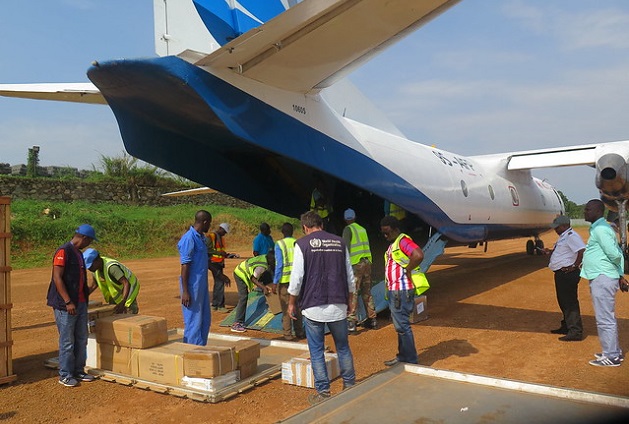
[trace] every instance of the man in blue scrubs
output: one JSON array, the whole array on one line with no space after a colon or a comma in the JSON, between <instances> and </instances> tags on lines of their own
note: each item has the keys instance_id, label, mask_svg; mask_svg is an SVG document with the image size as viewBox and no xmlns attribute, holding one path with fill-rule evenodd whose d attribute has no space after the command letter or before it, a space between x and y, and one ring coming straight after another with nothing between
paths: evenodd
<instances>
[{"instance_id":1,"label":"man in blue scrubs","mask_svg":"<svg viewBox=\"0 0 629 424\"><path fill-rule=\"evenodd\" d=\"M206 345L211 321L208 285L208 258L205 233L210 229L212 217L208 211L200 210L195 214L195 222L179 241L177 246L180 254L181 272L180 283L182 310L184 322L184 329L183 342L202 346Z\"/></svg>"}]
</instances>

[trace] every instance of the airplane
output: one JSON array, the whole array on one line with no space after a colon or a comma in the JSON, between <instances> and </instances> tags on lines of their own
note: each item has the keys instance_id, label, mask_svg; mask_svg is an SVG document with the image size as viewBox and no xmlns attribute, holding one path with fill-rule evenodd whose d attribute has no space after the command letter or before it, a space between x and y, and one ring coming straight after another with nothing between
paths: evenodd
<instances>
[{"instance_id":1,"label":"airplane","mask_svg":"<svg viewBox=\"0 0 629 424\"><path fill-rule=\"evenodd\" d=\"M342 211L351 206L371 235L378 233L386 201L406 210L414 238L421 239L427 257L421 267L425 272L447 244L477 246L497 239L527 237L526 250L531 255L544 246L540 237L555 217L566 212L556 188L531 175L531 169L583 165L596 167L596 185L609 209L620 210L622 220L629 189L627 182L628 141L624 141L476 156L465 156L412 141L358 91L345 77L376 54L456 5L460 0L398 0L387 2L367 0L154 0L156 58L94 62L87 75L93 84L0 84L0 95L109 105L114 112L128 154L218 191L293 218L309 208L315 182L322 179L332 200L333 215L341 225Z\"/></svg>"}]
</instances>

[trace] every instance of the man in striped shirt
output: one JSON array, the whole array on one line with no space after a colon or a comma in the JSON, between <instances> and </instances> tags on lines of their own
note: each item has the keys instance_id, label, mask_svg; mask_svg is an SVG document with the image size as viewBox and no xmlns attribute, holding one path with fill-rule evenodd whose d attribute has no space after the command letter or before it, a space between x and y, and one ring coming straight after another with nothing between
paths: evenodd
<instances>
[{"instance_id":1,"label":"man in striped shirt","mask_svg":"<svg viewBox=\"0 0 629 424\"><path fill-rule=\"evenodd\" d=\"M424 255L420 247L406 234L401 233L399 219L389 215L384 217L381 221L381 231L387 241L391 243L385 254L385 277L388 293L389 306L395 330L398 334L398 353L395 358L385 361L385 365L392 366L399 362L403 362L416 364L418 360L413 334L410 324L410 319L414 306L415 289L412 280L412 271L419 267Z\"/></svg>"}]
</instances>

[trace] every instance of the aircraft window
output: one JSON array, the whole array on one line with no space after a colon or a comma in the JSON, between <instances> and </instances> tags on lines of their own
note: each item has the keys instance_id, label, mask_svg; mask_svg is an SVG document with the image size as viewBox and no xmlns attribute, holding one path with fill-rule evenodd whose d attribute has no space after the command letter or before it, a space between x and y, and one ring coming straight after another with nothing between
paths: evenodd
<instances>
[{"instance_id":1,"label":"aircraft window","mask_svg":"<svg viewBox=\"0 0 629 424\"><path fill-rule=\"evenodd\" d=\"M513 186L509 186L508 188L510 192L512 198L512 202L513 206L519 206L519 196L515 187Z\"/></svg>"},{"instance_id":2,"label":"aircraft window","mask_svg":"<svg viewBox=\"0 0 629 424\"><path fill-rule=\"evenodd\" d=\"M491 199L494 200L495 198L495 194L492 186L490 185L488 185L488 191Z\"/></svg>"},{"instance_id":3,"label":"aircraft window","mask_svg":"<svg viewBox=\"0 0 629 424\"><path fill-rule=\"evenodd\" d=\"M546 199L544 195L542 194L541 193L541 197L542 203L545 207L546 205Z\"/></svg>"},{"instance_id":4,"label":"aircraft window","mask_svg":"<svg viewBox=\"0 0 629 424\"><path fill-rule=\"evenodd\" d=\"M461 186L463 194L466 197L468 197L468 189L466 184L465 181L461 180Z\"/></svg>"}]
</instances>

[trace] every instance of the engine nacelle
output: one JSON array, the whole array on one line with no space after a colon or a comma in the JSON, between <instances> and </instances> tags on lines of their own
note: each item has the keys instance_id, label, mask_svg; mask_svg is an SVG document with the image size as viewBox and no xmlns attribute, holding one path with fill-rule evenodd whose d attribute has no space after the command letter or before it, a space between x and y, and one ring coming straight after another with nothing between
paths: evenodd
<instances>
[{"instance_id":1,"label":"engine nacelle","mask_svg":"<svg viewBox=\"0 0 629 424\"><path fill-rule=\"evenodd\" d=\"M629 157L629 150L615 146L608 145L597 148L596 173L596 185L599 190L601 196L601 200L612 210L617 211L617 205L616 201L621 200L629 199L629 187L628 176L629 167L628 163Z\"/></svg>"}]
</instances>

